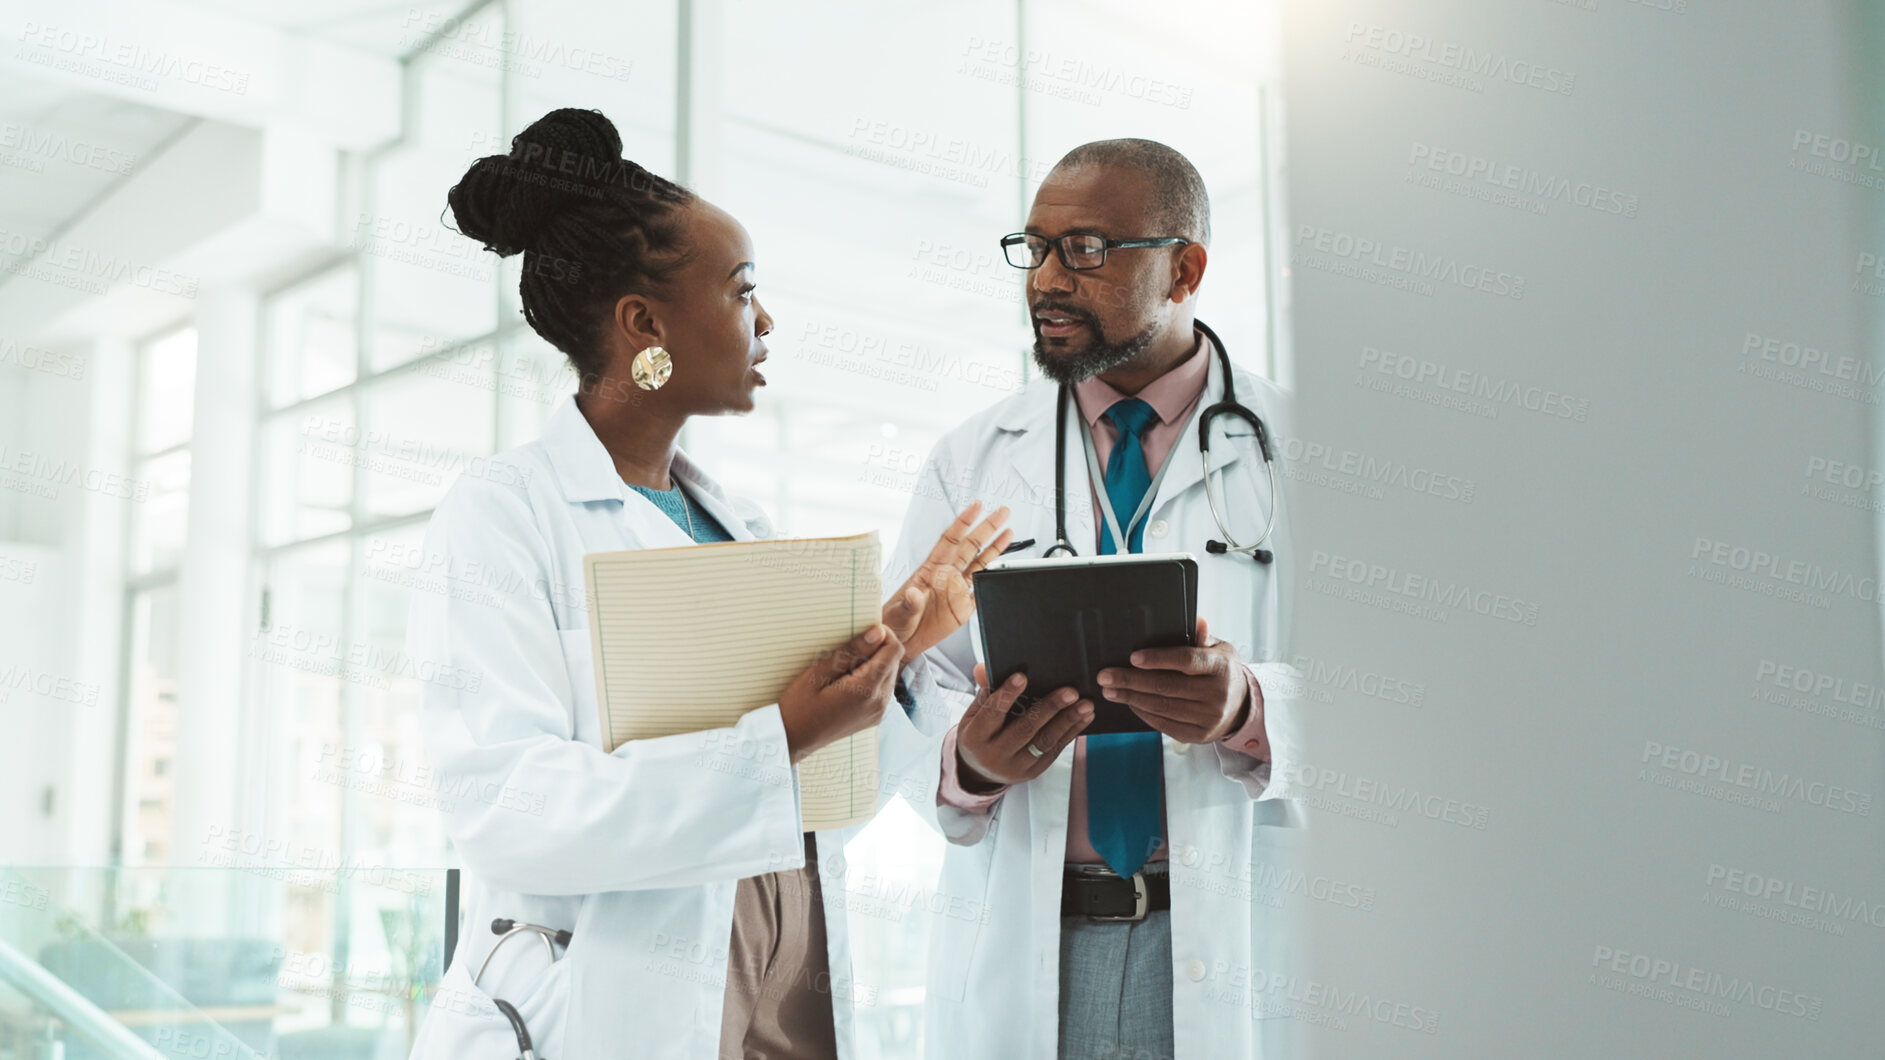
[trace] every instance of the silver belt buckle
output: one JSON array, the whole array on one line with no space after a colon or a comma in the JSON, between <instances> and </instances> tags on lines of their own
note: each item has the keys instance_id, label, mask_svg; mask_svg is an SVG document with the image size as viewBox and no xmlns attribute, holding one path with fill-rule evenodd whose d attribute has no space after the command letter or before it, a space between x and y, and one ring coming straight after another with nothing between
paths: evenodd
<instances>
[{"instance_id":1,"label":"silver belt buckle","mask_svg":"<svg viewBox=\"0 0 1885 1060\"><path fill-rule=\"evenodd\" d=\"M1132 883L1134 890L1134 910L1132 914L1115 916L1089 914L1089 919L1094 921L1117 922L1143 921L1148 913L1148 894L1143 872L1136 871L1129 877L1125 877Z\"/></svg>"}]
</instances>

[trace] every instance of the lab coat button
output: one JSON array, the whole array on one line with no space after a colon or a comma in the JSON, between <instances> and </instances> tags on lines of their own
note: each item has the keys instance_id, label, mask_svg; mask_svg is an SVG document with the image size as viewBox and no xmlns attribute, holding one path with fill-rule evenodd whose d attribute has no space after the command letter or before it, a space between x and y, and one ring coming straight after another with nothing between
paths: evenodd
<instances>
[{"instance_id":1,"label":"lab coat button","mask_svg":"<svg viewBox=\"0 0 1885 1060\"><path fill-rule=\"evenodd\" d=\"M1205 978L1206 968L1202 961L1194 959L1188 962L1186 966L1186 973L1189 979L1194 982L1200 982Z\"/></svg>"},{"instance_id":2,"label":"lab coat button","mask_svg":"<svg viewBox=\"0 0 1885 1060\"><path fill-rule=\"evenodd\" d=\"M1148 530L1151 535L1155 537L1165 537L1169 530L1169 523L1165 520L1161 519L1153 521L1149 526Z\"/></svg>"},{"instance_id":3,"label":"lab coat button","mask_svg":"<svg viewBox=\"0 0 1885 1060\"><path fill-rule=\"evenodd\" d=\"M1199 854L1197 849L1189 844L1182 848L1181 859L1183 864L1188 867L1195 866L1199 859Z\"/></svg>"}]
</instances>

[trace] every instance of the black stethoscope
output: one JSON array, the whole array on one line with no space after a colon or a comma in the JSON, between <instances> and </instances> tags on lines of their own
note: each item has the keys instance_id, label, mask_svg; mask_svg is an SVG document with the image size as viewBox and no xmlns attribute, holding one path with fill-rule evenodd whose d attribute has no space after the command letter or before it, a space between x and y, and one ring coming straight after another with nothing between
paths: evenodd
<instances>
[{"instance_id":1,"label":"black stethoscope","mask_svg":"<svg viewBox=\"0 0 1885 1060\"><path fill-rule=\"evenodd\" d=\"M496 953L507 942L520 934L535 934L540 936L553 963L557 959L556 946L567 948L573 935L569 930L554 929L504 918L493 920L491 927L493 933L500 936L472 978L473 987L477 986ZM520 1050L520 1060L535 1060L533 1041L518 1010L507 1000L492 998L493 1004L511 1025Z\"/></svg>"},{"instance_id":2,"label":"black stethoscope","mask_svg":"<svg viewBox=\"0 0 1885 1060\"><path fill-rule=\"evenodd\" d=\"M1223 343L1208 325L1194 320L1194 327L1215 346L1224 373L1224 399L1202 410L1198 415L1198 443L1203 462L1205 491L1215 522L1224 540L1208 540L1205 550L1212 554L1246 554L1262 565L1273 562L1273 551L1261 547L1269 541L1275 525L1278 494L1274 461L1265 426L1256 414L1236 400L1231 362ZM1253 429L1270 479L1270 512L1261 538L1249 545L1239 544L1229 531L1220 497L1212 484L1212 460L1209 431L1213 420L1226 414L1246 421ZM1057 398L1055 488L1056 510L1056 540L1042 555L1049 558L1062 551L1069 555L1079 555L1067 537L1065 519L1066 418L1071 386L1061 385ZM1102 489L1098 499L1116 539L1123 546L1128 541ZM1147 513L1169 460L1154 479L1138 511L1129 522L1126 532ZM1081 425L1092 479L1097 482L1103 478L1097 467L1097 459L1082 419Z\"/></svg>"}]
</instances>

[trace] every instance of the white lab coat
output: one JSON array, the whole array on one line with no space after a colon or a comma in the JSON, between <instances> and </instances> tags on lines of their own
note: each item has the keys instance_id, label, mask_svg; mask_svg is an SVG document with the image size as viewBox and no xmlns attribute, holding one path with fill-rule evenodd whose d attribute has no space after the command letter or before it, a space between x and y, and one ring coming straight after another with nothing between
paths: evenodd
<instances>
[{"instance_id":1,"label":"white lab coat","mask_svg":"<svg viewBox=\"0 0 1885 1060\"><path fill-rule=\"evenodd\" d=\"M1290 809L1296 675L1286 663L1287 577L1295 555L1282 517L1272 536L1275 565L1259 565L1246 556L1209 555L1205 541L1220 537L1206 500L1194 421L1176 444L1146 525L1144 551L1193 552L1199 564L1199 608L1213 636L1233 642L1263 688L1273 760L1268 766L1223 745L1189 745L1164 737L1164 792L1172 870L1173 1009L1177 1060L1290 1056L1289 1020L1276 1018L1275 1002L1252 1004L1253 974L1262 986L1293 965L1293 951L1272 891L1251 891L1259 869L1296 860L1302 832L1300 815ZM1056 1055L1061 887L1072 771L1070 750L1034 781L1011 788L988 815L933 805L940 760L935 737L955 722L973 698L972 668L979 659L979 618L904 669L918 703L914 718L888 712L886 750L904 771L925 768L928 798L911 801L948 839L937 905L977 914L938 918L932 931L926 1018L928 1056L1029 1060ZM1014 540L1036 539L1025 555L1038 556L1053 542L1055 385L1043 380L972 418L939 441L921 474L885 584L900 584L954 515L975 499L1010 507ZM1268 477L1248 425L1224 416L1215 449L1239 540L1254 541L1272 504ZM1070 400L1067 419L1067 535L1083 557L1096 554L1096 519L1078 425L1078 403ZM1281 394L1268 382L1238 368L1236 393L1279 438ZM1211 366L1203 407L1222 398L1221 366L1206 340Z\"/></svg>"},{"instance_id":2,"label":"white lab coat","mask_svg":"<svg viewBox=\"0 0 1885 1060\"><path fill-rule=\"evenodd\" d=\"M388 559L415 571L407 644L418 669L428 755L443 796L446 825L464 866L464 931L412 1055L430 1060L516 1057L515 1036L488 999L501 996L518 1007L542 1057L623 1057L716 1058L737 879L804 865L797 785L777 704L752 711L731 728L634 742L603 752L582 577L584 553L692 544L686 532L625 483L571 398L564 400L539 440L499 455L455 483L432 517L421 556ZM849 830L817 832L839 1057L849 1057L852 1002L875 1000L852 980L844 910L842 848ZM729 495L678 451L670 470L738 541L774 535L758 507ZM574 932L567 954L551 965L540 941L524 935L507 942L477 988L470 979L496 939L488 925L497 916Z\"/></svg>"}]
</instances>

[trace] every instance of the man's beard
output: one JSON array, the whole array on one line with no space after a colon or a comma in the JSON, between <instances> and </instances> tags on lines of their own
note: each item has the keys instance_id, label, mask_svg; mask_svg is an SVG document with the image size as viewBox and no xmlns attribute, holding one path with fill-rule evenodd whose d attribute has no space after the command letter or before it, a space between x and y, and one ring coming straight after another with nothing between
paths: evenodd
<instances>
[{"instance_id":1,"label":"man's beard","mask_svg":"<svg viewBox=\"0 0 1885 1060\"><path fill-rule=\"evenodd\" d=\"M1088 311L1063 304L1044 302L1032 308L1031 313L1046 309L1073 317L1083 323L1091 339L1090 345L1082 352L1055 356L1047 352L1036 321L1033 361L1046 378L1063 385L1077 384L1136 358L1153 343L1158 325L1150 322L1141 332L1122 341L1112 341L1103 331L1098 319Z\"/></svg>"}]
</instances>

